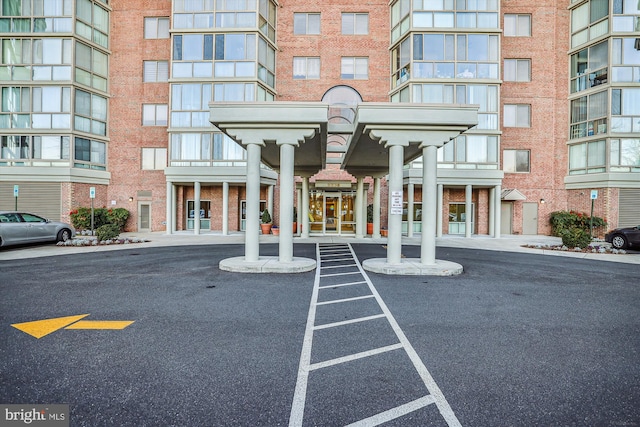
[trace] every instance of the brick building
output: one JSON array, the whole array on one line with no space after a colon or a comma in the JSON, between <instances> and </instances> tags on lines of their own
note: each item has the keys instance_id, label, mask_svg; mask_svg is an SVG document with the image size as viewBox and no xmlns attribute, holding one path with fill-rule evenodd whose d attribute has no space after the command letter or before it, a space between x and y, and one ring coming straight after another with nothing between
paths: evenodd
<instances>
[{"instance_id":1,"label":"brick building","mask_svg":"<svg viewBox=\"0 0 640 427\"><path fill-rule=\"evenodd\" d=\"M125 207L132 213L127 228L132 231L210 230L228 232L245 230L246 151L209 123L209 103L237 101L322 101L330 104L330 120L349 122L358 102L387 102L479 105L479 125L446 144L438 153L439 234L549 234L549 213L567 209L589 212L592 190L598 190L594 213L605 218L611 227L640 224L640 6L636 0L523 1L473 0L413 0L353 2L294 0L5 0L0 3L0 37L2 41L0 135L0 209L14 208L13 186L19 185L19 208L67 221L70 209L89 205L89 187L96 188L96 206ZM358 178L363 178L368 204L374 203L374 176L356 177L340 169L336 160L348 142L347 135L329 135L326 168L309 176L310 232L355 234ZM421 231L421 158L405 165L403 228L408 235ZM278 220L278 173L265 167L261 174L261 203ZM300 176L295 198L300 207L303 180ZM388 201L383 175L381 193L383 207Z\"/></svg>"}]
</instances>

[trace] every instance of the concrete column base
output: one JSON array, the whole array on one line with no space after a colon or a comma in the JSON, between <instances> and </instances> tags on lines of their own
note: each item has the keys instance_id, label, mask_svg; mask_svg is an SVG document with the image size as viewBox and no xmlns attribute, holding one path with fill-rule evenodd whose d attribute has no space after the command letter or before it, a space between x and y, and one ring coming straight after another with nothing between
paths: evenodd
<instances>
[{"instance_id":1,"label":"concrete column base","mask_svg":"<svg viewBox=\"0 0 640 427\"><path fill-rule=\"evenodd\" d=\"M388 263L386 258L372 258L364 261L362 265L365 270L380 274L395 275L413 275L436 276L452 276L461 274L464 271L462 265L454 262L443 260L436 260L436 263L432 265L422 264L420 259L416 258L403 258L400 264L392 264Z\"/></svg>"},{"instance_id":2,"label":"concrete column base","mask_svg":"<svg viewBox=\"0 0 640 427\"><path fill-rule=\"evenodd\" d=\"M292 261L288 262L280 262L277 256L270 257L264 256L259 257L259 261L246 261L244 256L223 259L219 264L219 268L224 271L244 273L298 273L311 271L315 269L317 265L317 261L313 259L298 257L293 257Z\"/></svg>"}]
</instances>

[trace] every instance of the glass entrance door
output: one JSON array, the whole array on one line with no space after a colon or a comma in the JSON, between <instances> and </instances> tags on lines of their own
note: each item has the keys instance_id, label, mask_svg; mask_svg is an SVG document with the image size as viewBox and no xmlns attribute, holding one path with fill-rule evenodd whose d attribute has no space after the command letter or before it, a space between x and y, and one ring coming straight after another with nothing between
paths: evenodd
<instances>
[{"instance_id":1,"label":"glass entrance door","mask_svg":"<svg viewBox=\"0 0 640 427\"><path fill-rule=\"evenodd\" d=\"M326 193L324 198L325 226L325 234L337 234L340 229L340 221L341 217L340 213L341 209L340 198L340 194Z\"/></svg>"}]
</instances>

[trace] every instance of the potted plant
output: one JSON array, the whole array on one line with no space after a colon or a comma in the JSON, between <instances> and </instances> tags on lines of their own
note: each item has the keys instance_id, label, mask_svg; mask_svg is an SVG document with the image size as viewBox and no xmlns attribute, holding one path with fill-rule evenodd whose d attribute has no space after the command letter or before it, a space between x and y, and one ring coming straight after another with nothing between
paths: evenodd
<instances>
[{"instance_id":1,"label":"potted plant","mask_svg":"<svg viewBox=\"0 0 640 427\"><path fill-rule=\"evenodd\" d=\"M261 219L261 226L262 234L269 234L271 230L272 226L272 219L268 209L265 209L262 214Z\"/></svg>"},{"instance_id":2,"label":"potted plant","mask_svg":"<svg viewBox=\"0 0 640 427\"><path fill-rule=\"evenodd\" d=\"M380 231L381 232L381 236L384 237L388 237L388 231L386 227L382 227Z\"/></svg>"},{"instance_id":3,"label":"potted plant","mask_svg":"<svg viewBox=\"0 0 640 427\"><path fill-rule=\"evenodd\" d=\"M297 209L294 205L293 210L293 232L294 234L297 233Z\"/></svg>"},{"instance_id":4,"label":"potted plant","mask_svg":"<svg viewBox=\"0 0 640 427\"><path fill-rule=\"evenodd\" d=\"M373 206L374 205L370 204L367 207L367 234L373 235Z\"/></svg>"},{"instance_id":5,"label":"potted plant","mask_svg":"<svg viewBox=\"0 0 640 427\"><path fill-rule=\"evenodd\" d=\"M279 227L275 225L273 225L271 229L271 233L275 236L279 236Z\"/></svg>"}]
</instances>

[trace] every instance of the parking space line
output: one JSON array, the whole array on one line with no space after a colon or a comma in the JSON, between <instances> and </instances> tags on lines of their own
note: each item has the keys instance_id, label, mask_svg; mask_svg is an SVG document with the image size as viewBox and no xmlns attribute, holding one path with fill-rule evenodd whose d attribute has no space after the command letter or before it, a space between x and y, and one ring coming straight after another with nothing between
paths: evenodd
<instances>
[{"instance_id":1,"label":"parking space line","mask_svg":"<svg viewBox=\"0 0 640 427\"><path fill-rule=\"evenodd\" d=\"M355 264L344 264L346 265L332 266L326 266L320 267L323 269L335 269L340 268L353 267L357 265Z\"/></svg>"},{"instance_id":2,"label":"parking space line","mask_svg":"<svg viewBox=\"0 0 640 427\"><path fill-rule=\"evenodd\" d=\"M335 262L344 261L348 261L353 259L350 257L346 258L338 259L328 260L324 260L321 262L326 263Z\"/></svg>"},{"instance_id":3,"label":"parking space line","mask_svg":"<svg viewBox=\"0 0 640 427\"><path fill-rule=\"evenodd\" d=\"M349 286L360 284L365 284L368 282L364 281L355 281L357 282L352 282L339 284L329 285L324 286L320 286L319 289L327 289L340 287Z\"/></svg>"},{"instance_id":4,"label":"parking space line","mask_svg":"<svg viewBox=\"0 0 640 427\"><path fill-rule=\"evenodd\" d=\"M358 323L385 317L385 314L378 314L380 315L375 315L359 318L343 321L319 325L313 327L314 330L318 330L330 328L340 326L356 323Z\"/></svg>"},{"instance_id":5,"label":"parking space line","mask_svg":"<svg viewBox=\"0 0 640 427\"><path fill-rule=\"evenodd\" d=\"M360 274L361 274L360 271L357 271L353 272L339 273L322 275L319 277L330 277L347 275Z\"/></svg>"},{"instance_id":6,"label":"parking space line","mask_svg":"<svg viewBox=\"0 0 640 427\"><path fill-rule=\"evenodd\" d=\"M343 256L347 254L349 254L349 252L343 252L339 253L327 254L322 254L323 257L330 257L339 256Z\"/></svg>"},{"instance_id":7,"label":"parking space line","mask_svg":"<svg viewBox=\"0 0 640 427\"><path fill-rule=\"evenodd\" d=\"M386 422L388 422L432 404L436 402L432 395L428 395L403 405L396 407L373 416L348 425L347 427L370 427L377 426Z\"/></svg>"},{"instance_id":8,"label":"parking space line","mask_svg":"<svg viewBox=\"0 0 640 427\"><path fill-rule=\"evenodd\" d=\"M319 302L315 305L324 305L340 303L353 301L365 299L374 298L374 295L364 295L366 296L362 296L349 298Z\"/></svg>"},{"instance_id":9,"label":"parking space line","mask_svg":"<svg viewBox=\"0 0 640 427\"><path fill-rule=\"evenodd\" d=\"M398 344L391 345L350 355L333 359L326 361L313 364L309 367L310 371L314 370L328 367L344 363L351 361L384 353L402 348L402 344L398 343Z\"/></svg>"}]
</instances>

